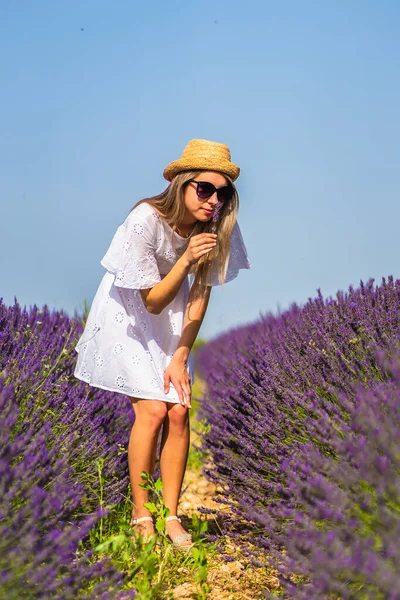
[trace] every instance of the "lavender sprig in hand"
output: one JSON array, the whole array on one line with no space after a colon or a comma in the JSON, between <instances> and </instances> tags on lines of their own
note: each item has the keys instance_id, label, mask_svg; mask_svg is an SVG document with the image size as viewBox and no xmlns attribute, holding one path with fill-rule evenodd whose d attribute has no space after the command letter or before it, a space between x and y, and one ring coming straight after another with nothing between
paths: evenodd
<instances>
[{"instance_id":1,"label":"lavender sprig in hand","mask_svg":"<svg viewBox=\"0 0 400 600\"><path fill-rule=\"evenodd\" d=\"M216 233L218 223L219 219L219 212L222 206L222 202L219 202L218 200L212 219L213 223L212 224L211 231L212 233Z\"/></svg>"}]
</instances>

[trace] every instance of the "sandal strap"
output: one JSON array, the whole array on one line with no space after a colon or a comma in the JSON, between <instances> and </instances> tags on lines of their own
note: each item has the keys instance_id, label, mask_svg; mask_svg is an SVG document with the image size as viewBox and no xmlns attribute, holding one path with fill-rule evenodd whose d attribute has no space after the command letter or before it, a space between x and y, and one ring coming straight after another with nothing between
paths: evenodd
<instances>
[{"instance_id":1,"label":"sandal strap","mask_svg":"<svg viewBox=\"0 0 400 600\"><path fill-rule=\"evenodd\" d=\"M131 520L130 525L133 525L131 526L144 522L149 521L153 522L153 518L150 516L146 516L142 517L134 519Z\"/></svg>"},{"instance_id":2,"label":"sandal strap","mask_svg":"<svg viewBox=\"0 0 400 600\"><path fill-rule=\"evenodd\" d=\"M166 522L174 520L176 520L180 522L181 522L181 520L178 516L174 515L166 517Z\"/></svg>"}]
</instances>

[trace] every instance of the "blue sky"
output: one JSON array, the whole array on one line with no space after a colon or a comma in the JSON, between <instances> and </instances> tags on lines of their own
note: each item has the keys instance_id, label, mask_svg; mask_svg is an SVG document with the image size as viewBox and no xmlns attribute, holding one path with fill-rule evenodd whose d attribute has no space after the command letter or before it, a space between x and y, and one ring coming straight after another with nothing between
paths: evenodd
<instances>
[{"instance_id":1,"label":"blue sky","mask_svg":"<svg viewBox=\"0 0 400 600\"><path fill-rule=\"evenodd\" d=\"M207 338L258 318L260 313L277 312L315 296L319 287L325 297L374 277L378 284L383 276L398 275L399 263L400 5L397 1L339 0L246 1L226 0L149 2L91 0L63 2L2 0L0 7L0 74L1 78L0 145L0 257L1 279L0 296L10 305L16 296L19 303L82 312L84 300L91 302L104 271L100 264L116 229L138 199L161 192L168 185L161 175L165 165L178 158L190 138L205 138L229 144L233 160L243 170L237 184L240 195L239 223L253 267L221 289L215 287L200 335Z\"/></svg>"}]
</instances>

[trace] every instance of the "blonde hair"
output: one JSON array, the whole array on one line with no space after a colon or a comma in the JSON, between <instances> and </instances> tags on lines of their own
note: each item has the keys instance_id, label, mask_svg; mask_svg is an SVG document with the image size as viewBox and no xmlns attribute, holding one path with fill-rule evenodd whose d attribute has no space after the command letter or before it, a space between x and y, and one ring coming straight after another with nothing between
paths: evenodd
<instances>
[{"instance_id":1,"label":"blonde hair","mask_svg":"<svg viewBox=\"0 0 400 600\"><path fill-rule=\"evenodd\" d=\"M198 260L194 265L195 280L192 288L194 297L202 296L206 293L208 276L212 266L216 265L216 270L220 283L223 284L230 254L230 239L237 217L239 206L239 197L235 185L228 175L221 173L232 186L233 190L232 198L224 203L220 209L216 232L218 236L218 242L216 246ZM138 201L131 210L145 201L155 208L173 230L176 231L176 225L182 221L185 213L185 187L189 181L205 170L192 170L178 173L167 188L161 194ZM192 235L211 232L213 221L204 222L198 221Z\"/></svg>"}]
</instances>

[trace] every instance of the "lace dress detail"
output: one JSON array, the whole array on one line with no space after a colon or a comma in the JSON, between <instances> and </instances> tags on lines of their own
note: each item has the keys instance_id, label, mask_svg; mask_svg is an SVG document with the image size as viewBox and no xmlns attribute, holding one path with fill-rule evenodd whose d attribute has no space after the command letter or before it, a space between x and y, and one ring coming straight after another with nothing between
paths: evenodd
<instances>
[{"instance_id":1,"label":"lace dress detail","mask_svg":"<svg viewBox=\"0 0 400 600\"><path fill-rule=\"evenodd\" d=\"M74 375L92 386L134 397L178 403L179 397L172 383L168 394L164 394L164 372L171 360L180 339L189 293L194 277L189 274L173 301L158 315L149 313L144 306L139 289L150 289L162 280L185 250L190 238L183 238L168 225L148 203L142 203L134 208L117 230L101 263L106 270L92 303L85 328L75 348L78 354ZM236 222L231 239L231 250L225 279L225 283L236 277L241 268L251 268L239 227ZM192 383L194 382L193 359L190 353L187 367ZM219 285L218 274L210 270L209 285Z\"/></svg>"}]
</instances>

